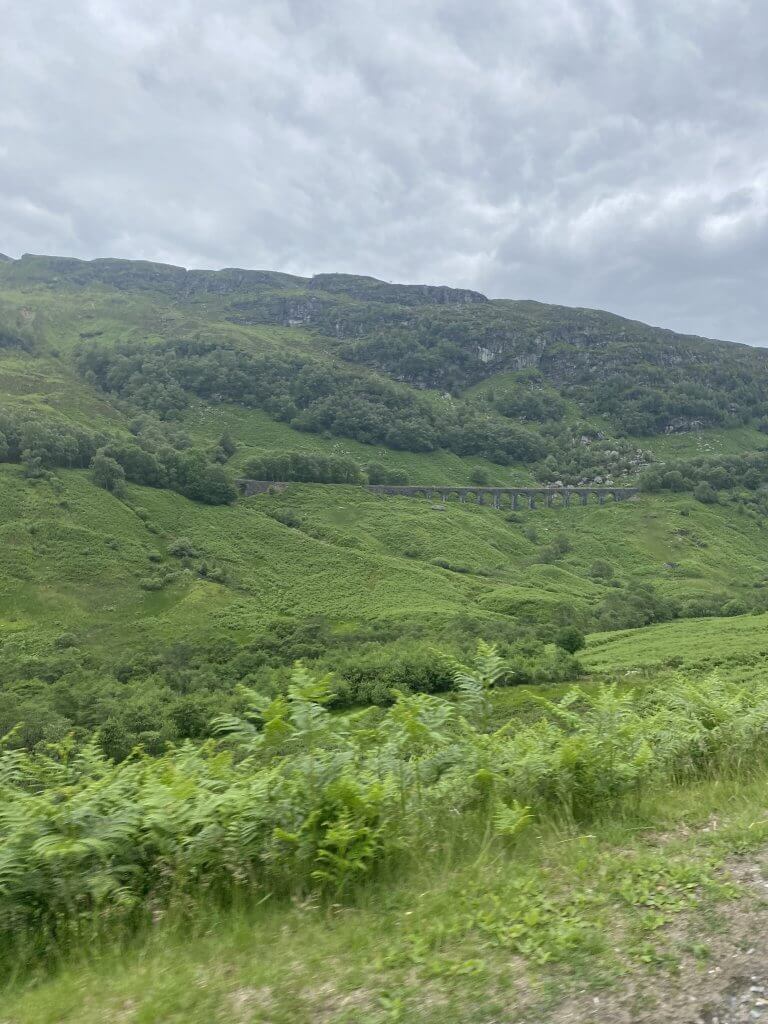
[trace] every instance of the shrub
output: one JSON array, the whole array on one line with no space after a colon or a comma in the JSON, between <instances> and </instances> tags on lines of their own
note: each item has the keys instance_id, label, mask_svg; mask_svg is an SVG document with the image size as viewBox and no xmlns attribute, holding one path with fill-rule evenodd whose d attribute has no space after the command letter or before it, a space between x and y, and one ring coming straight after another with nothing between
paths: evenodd
<instances>
[{"instance_id":1,"label":"shrub","mask_svg":"<svg viewBox=\"0 0 768 1024\"><path fill-rule=\"evenodd\" d=\"M442 662L427 651L418 649L396 652L383 650L341 659L334 659L333 705L341 707L370 704L385 705L393 703L396 698L396 692L409 693L434 693L451 689L453 685L452 673Z\"/></svg>"},{"instance_id":2,"label":"shrub","mask_svg":"<svg viewBox=\"0 0 768 1024\"><path fill-rule=\"evenodd\" d=\"M168 545L167 549L169 554L175 557L181 558L188 557L196 557L199 553L191 540L185 537L179 537L172 540Z\"/></svg>"},{"instance_id":3,"label":"shrub","mask_svg":"<svg viewBox=\"0 0 768 1024\"><path fill-rule=\"evenodd\" d=\"M268 516L282 525L291 528L299 528L303 522L302 518L295 512L288 508L277 508L279 509L269 510L266 513Z\"/></svg>"},{"instance_id":4,"label":"shrub","mask_svg":"<svg viewBox=\"0 0 768 1024\"><path fill-rule=\"evenodd\" d=\"M694 497L699 501L705 504L715 504L719 501L717 492L708 481L700 481L693 490Z\"/></svg>"},{"instance_id":5,"label":"shrub","mask_svg":"<svg viewBox=\"0 0 768 1024\"><path fill-rule=\"evenodd\" d=\"M563 534L559 534L554 539L551 546L558 555L562 555L568 553L572 550L572 544L569 538Z\"/></svg>"},{"instance_id":6,"label":"shrub","mask_svg":"<svg viewBox=\"0 0 768 1024\"><path fill-rule=\"evenodd\" d=\"M576 626L564 626L555 633L554 641L556 645L572 655L586 646L585 636Z\"/></svg>"},{"instance_id":7,"label":"shrub","mask_svg":"<svg viewBox=\"0 0 768 1024\"><path fill-rule=\"evenodd\" d=\"M154 577L144 577L139 580L139 584L140 588L146 591L158 591L163 589L166 584L166 580L164 577L156 576Z\"/></svg>"},{"instance_id":8,"label":"shrub","mask_svg":"<svg viewBox=\"0 0 768 1024\"><path fill-rule=\"evenodd\" d=\"M54 646L59 649L66 649L74 647L77 643L77 639L75 635L71 633L64 633L57 637L54 642Z\"/></svg>"},{"instance_id":9,"label":"shrub","mask_svg":"<svg viewBox=\"0 0 768 1024\"><path fill-rule=\"evenodd\" d=\"M544 719L495 729L489 696L507 671L495 648L482 644L469 664L444 662L457 694L451 701L423 693L399 694L391 710L348 717L328 713L333 681L295 666L286 693L269 698L243 689L241 714L221 716L217 722L223 748L188 741L167 750L165 732L152 726L150 713L137 709L135 724L144 747L158 755L131 755L124 721L107 720L96 741L80 746L68 739L34 753L9 749L0 753L0 836L3 846L3 884L0 890L0 949L23 941L53 955L70 939L88 943L106 926L142 927L172 904L194 916L199 901L229 900L252 891L282 895L314 892L338 902L381 866L395 867L406 849L455 843L479 835L508 837L524 818L555 813L583 823L649 788L759 761L768 746L768 684L759 674L746 686L714 675L693 681L674 677L640 695L604 685L589 691L574 688L559 701L539 701ZM194 734L206 709L194 701L178 708L178 727Z\"/></svg>"},{"instance_id":10,"label":"shrub","mask_svg":"<svg viewBox=\"0 0 768 1024\"><path fill-rule=\"evenodd\" d=\"M614 572L612 565L609 562L599 559L592 563L589 571L591 576L596 579L604 580L608 580L612 579Z\"/></svg>"},{"instance_id":11,"label":"shrub","mask_svg":"<svg viewBox=\"0 0 768 1024\"><path fill-rule=\"evenodd\" d=\"M722 616L731 616L747 614L749 610L748 606L741 600L737 599L732 599L731 601L726 601L722 607Z\"/></svg>"},{"instance_id":12,"label":"shrub","mask_svg":"<svg viewBox=\"0 0 768 1024\"><path fill-rule=\"evenodd\" d=\"M364 467L365 473L369 483L375 485L380 484L403 485L407 485L409 481L408 475L404 470L396 469L391 469L378 462L373 462Z\"/></svg>"},{"instance_id":13,"label":"shrub","mask_svg":"<svg viewBox=\"0 0 768 1024\"><path fill-rule=\"evenodd\" d=\"M686 490L686 482L682 475L679 471L674 470L664 474L662 478L662 485L664 489L677 492Z\"/></svg>"},{"instance_id":14,"label":"shrub","mask_svg":"<svg viewBox=\"0 0 768 1024\"><path fill-rule=\"evenodd\" d=\"M469 476L470 482L475 485L482 486L488 486L490 483L490 473L485 467L479 466L474 466L471 470Z\"/></svg>"},{"instance_id":15,"label":"shrub","mask_svg":"<svg viewBox=\"0 0 768 1024\"><path fill-rule=\"evenodd\" d=\"M101 449L95 454L90 466L92 479L95 484L109 491L117 496L122 496L125 492L125 472L122 466L114 459L105 454L105 450Z\"/></svg>"}]
</instances>

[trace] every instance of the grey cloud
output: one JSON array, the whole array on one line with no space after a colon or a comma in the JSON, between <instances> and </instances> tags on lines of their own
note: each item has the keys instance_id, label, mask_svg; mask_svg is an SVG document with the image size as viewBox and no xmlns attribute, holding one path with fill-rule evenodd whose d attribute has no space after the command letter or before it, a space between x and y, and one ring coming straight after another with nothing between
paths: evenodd
<instances>
[{"instance_id":1,"label":"grey cloud","mask_svg":"<svg viewBox=\"0 0 768 1024\"><path fill-rule=\"evenodd\" d=\"M310 0L225 0L205 6L191 0L41 0L23 5L0 0L0 250L15 256L26 250L82 256L118 255L206 267L241 265L307 274L332 270L477 288L490 294L605 308L682 330L768 345L768 8L758 0L507 0L471 4L466 0L340 0L329 6Z\"/></svg>"}]
</instances>

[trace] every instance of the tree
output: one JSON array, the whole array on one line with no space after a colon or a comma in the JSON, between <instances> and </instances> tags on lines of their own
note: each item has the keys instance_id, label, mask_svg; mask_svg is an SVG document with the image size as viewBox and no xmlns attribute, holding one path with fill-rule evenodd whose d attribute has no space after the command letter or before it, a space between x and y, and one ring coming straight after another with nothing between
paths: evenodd
<instances>
[{"instance_id":1,"label":"tree","mask_svg":"<svg viewBox=\"0 0 768 1024\"><path fill-rule=\"evenodd\" d=\"M209 463L201 450L191 449L178 460L177 471L178 475L177 488L180 492L191 499L214 505L231 503L237 498L237 492L231 480L221 466Z\"/></svg>"},{"instance_id":2,"label":"tree","mask_svg":"<svg viewBox=\"0 0 768 1024\"><path fill-rule=\"evenodd\" d=\"M230 458L234 453L236 449L236 443L229 432L225 431L218 440L218 447L223 451L227 458Z\"/></svg>"},{"instance_id":3,"label":"tree","mask_svg":"<svg viewBox=\"0 0 768 1024\"><path fill-rule=\"evenodd\" d=\"M564 626L556 632L554 639L555 644L572 655L585 647L586 643L584 635L576 626Z\"/></svg>"},{"instance_id":4,"label":"tree","mask_svg":"<svg viewBox=\"0 0 768 1024\"><path fill-rule=\"evenodd\" d=\"M391 469L378 462L373 462L364 467L368 480L369 484L380 484L407 485L409 481L408 475L405 471L397 469Z\"/></svg>"},{"instance_id":5,"label":"tree","mask_svg":"<svg viewBox=\"0 0 768 1024\"><path fill-rule=\"evenodd\" d=\"M388 470L382 463L376 462L372 462L365 467L365 471L368 478L369 483L374 485L379 484L383 484L388 482Z\"/></svg>"},{"instance_id":6,"label":"tree","mask_svg":"<svg viewBox=\"0 0 768 1024\"><path fill-rule=\"evenodd\" d=\"M610 580L613 576L614 569L609 562L599 559L594 562L590 568L590 575L596 579Z\"/></svg>"},{"instance_id":7,"label":"tree","mask_svg":"<svg viewBox=\"0 0 768 1024\"><path fill-rule=\"evenodd\" d=\"M95 484L118 496L122 496L125 492L125 472L122 466L113 458L105 454L103 449L99 449L94 456L90 466L92 479Z\"/></svg>"},{"instance_id":8,"label":"tree","mask_svg":"<svg viewBox=\"0 0 768 1024\"><path fill-rule=\"evenodd\" d=\"M671 491L680 492L686 490L686 482L682 475L679 471L675 470L664 474L662 478L662 484L663 488Z\"/></svg>"},{"instance_id":9,"label":"tree","mask_svg":"<svg viewBox=\"0 0 768 1024\"><path fill-rule=\"evenodd\" d=\"M707 504L714 504L718 502L718 496L717 492L708 481L701 481L694 489L693 494L696 499L701 502Z\"/></svg>"},{"instance_id":10,"label":"tree","mask_svg":"<svg viewBox=\"0 0 768 1024\"><path fill-rule=\"evenodd\" d=\"M471 483L480 486L488 486L490 482L490 475L487 469L481 466L474 466L470 472L469 478Z\"/></svg>"},{"instance_id":11,"label":"tree","mask_svg":"<svg viewBox=\"0 0 768 1024\"><path fill-rule=\"evenodd\" d=\"M109 718L102 726L98 733L98 740L102 750L106 756L117 762L123 761L131 751L133 745L130 736L122 723L114 718Z\"/></svg>"},{"instance_id":12,"label":"tree","mask_svg":"<svg viewBox=\"0 0 768 1024\"><path fill-rule=\"evenodd\" d=\"M639 485L641 490L647 492L657 492L664 488L663 475L659 469L655 467L644 472L640 478Z\"/></svg>"},{"instance_id":13,"label":"tree","mask_svg":"<svg viewBox=\"0 0 768 1024\"><path fill-rule=\"evenodd\" d=\"M21 461L24 468L24 474L27 479L40 479L46 475L46 471L43 465L41 456L34 451L26 448L21 454Z\"/></svg>"}]
</instances>

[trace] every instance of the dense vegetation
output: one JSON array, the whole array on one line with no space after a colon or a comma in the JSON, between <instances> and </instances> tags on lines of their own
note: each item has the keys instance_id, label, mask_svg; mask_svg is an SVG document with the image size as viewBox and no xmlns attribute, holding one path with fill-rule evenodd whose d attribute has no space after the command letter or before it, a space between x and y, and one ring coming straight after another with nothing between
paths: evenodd
<instances>
[{"instance_id":1,"label":"dense vegetation","mask_svg":"<svg viewBox=\"0 0 768 1024\"><path fill-rule=\"evenodd\" d=\"M408 859L405 851L456 843L456 828L489 827L501 842L511 840L533 818L557 811L584 822L649 786L692 778L763 754L768 723L768 694L764 685L747 688L715 678L649 690L639 701L608 686L591 693L574 689L560 703L543 702L540 719L512 730L493 726L491 690L505 668L493 649L482 643L472 666L452 666L459 697L453 702L422 695L401 698L384 717L335 718L323 708L329 697L328 680L311 677L299 664L286 694L272 700L250 693L246 717L218 720L224 747L186 745L155 760L137 755L117 768L91 745L80 748L68 741L43 753L7 752L0 757L0 831L2 835L0 941L45 955L76 936L79 942L105 928L137 924L173 901L231 899L233 891L284 893L325 892L337 900L388 861Z\"/></svg>"},{"instance_id":2,"label":"dense vegetation","mask_svg":"<svg viewBox=\"0 0 768 1024\"><path fill-rule=\"evenodd\" d=\"M249 461L244 468L245 477L258 480L359 484L366 480L360 466L352 459L336 456L309 455L298 452L267 452L262 455Z\"/></svg>"},{"instance_id":3,"label":"dense vegetation","mask_svg":"<svg viewBox=\"0 0 768 1024\"><path fill-rule=\"evenodd\" d=\"M531 462L541 457L546 449L534 433L460 401L430 400L403 386L369 374L360 375L311 358L252 353L225 343L191 341L162 343L149 349L142 343L121 343L113 351L96 344L84 345L77 354L77 367L86 379L165 418L178 414L188 403L190 395L262 408L298 430L347 436L368 444L385 444L392 448L429 452L441 447L462 455L481 454L498 463Z\"/></svg>"},{"instance_id":4,"label":"dense vegetation","mask_svg":"<svg viewBox=\"0 0 768 1024\"><path fill-rule=\"evenodd\" d=\"M375 315L365 325L370 333L362 340L349 340L347 355L412 382L459 389L524 360L524 365L536 364L545 382L560 389L563 396L576 400L585 413L607 414L621 434L651 436L680 425L735 425L765 416L768 367L762 352L675 335L595 311L570 310L529 303L498 302L427 310L399 325L375 324ZM525 419L560 419L564 411L560 399L540 404L521 395L499 408Z\"/></svg>"},{"instance_id":5,"label":"dense vegetation","mask_svg":"<svg viewBox=\"0 0 768 1024\"><path fill-rule=\"evenodd\" d=\"M56 468L92 467L95 483L120 494L125 480L153 487L170 489L193 499L211 504L226 504L236 498L236 490L230 477L219 464L222 448L204 450L192 447L190 440L181 433L175 436L163 431L150 421L137 420L134 425L135 438L129 439L91 431L70 423L35 413L0 411L0 462L21 463L28 479L40 479Z\"/></svg>"},{"instance_id":6,"label":"dense vegetation","mask_svg":"<svg viewBox=\"0 0 768 1024\"><path fill-rule=\"evenodd\" d=\"M718 501L718 491L732 491L736 489L754 492L761 491L768 482L768 450L737 456L715 458L707 457L667 461L664 465L650 468L641 477L640 484L643 489L650 492L669 491L673 492L692 491L697 498L706 504Z\"/></svg>"},{"instance_id":7,"label":"dense vegetation","mask_svg":"<svg viewBox=\"0 0 768 1024\"><path fill-rule=\"evenodd\" d=\"M82 949L165 926L264 902L275 916L328 914L329 932L389 899L393 879L466 852L478 877L425 925L409 927L410 908L398 911L396 951L378 948L367 958L385 973L396 960L427 992L435 980L482 978L488 948L526 963L585 963L618 941L590 913L610 915L621 901L646 915L628 939L627 957L657 963L656 937L672 914L707 891L730 892L710 863L692 874L663 856L647 870L622 862L563 897L543 857L531 871L522 864L549 835L578 833L577 873L607 862L583 852L591 836L656 798L707 778L724 785L765 755L768 562L762 557L768 525L765 352L666 333L599 312L488 300L470 291L402 286L342 275L303 278L232 270L218 274L108 260L88 264L34 257L0 263L0 932L9 974ZM643 493L630 502L529 512L380 496L360 485L409 481L430 485L641 483ZM235 479L288 481L289 487L239 501ZM395 993L381 992L371 1021L409 1020ZM242 1004L200 1010L211 1019L246 1019L250 995ZM180 1019L199 1010L195 985ZM274 1020L305 1020L289 1005Z\"/></svg>"}]
</instances>

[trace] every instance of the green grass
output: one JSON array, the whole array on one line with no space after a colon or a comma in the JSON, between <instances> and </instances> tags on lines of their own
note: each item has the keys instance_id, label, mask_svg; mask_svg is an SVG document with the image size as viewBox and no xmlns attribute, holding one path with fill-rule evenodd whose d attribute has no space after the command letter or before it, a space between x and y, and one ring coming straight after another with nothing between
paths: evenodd
<instances>
[{"instance_id":1,"label":"green grass","mask_svg":"<svg viewBox=\"0 0 768 1024\"><path fill-rule=\"evenodd\" d=\"M348 456L364 465L376 461L390 469L404 470L413 484L439 484L470 485L472 468L480 466L488 471L490 483L497 486L536 485L530 471L524 467L502 467L478 456L462 457L446 451L425 454L396 450L377 445L366 445L351 439L304 433L271 418L263 411L222 404L213 406L196 401L184 416L183 424L191 435L203 441L212 441L228 431L240 446L231 464L238 473L250 459L265 450L280 449Z\"/></svg>"},{"instance_id":2,"label":"green grass","mask_svg":"<svg viewBox=\"0 0 768 1024\"><path fill-rule=\"evenodd\" d=\"M715 592L744 597L762 585L768 566L754 556L765 544L763 523L749 516L680 499L645 496L615 506L525 511L510 523L505 512L451 501L443 509L424 499L382 498L356 487L292 485L283 494L242 500L232 507L202 506L170 492L130 486L127 504L93 485L85 471L60 471L61 494L46 483L26 483L17 467L0 467L0 638L15 649L46 650L59 634L73 631L84 646L111 650L197 640L222 633L245 641L257 626L277 616L323 614L338 624L371 620L422 622L428 631L458 615L474 614L480 623L556 614L558 608L595 608L612 590L591 578L590 567L597 558L610 560L619 581L637 580L654 584L660 591L683 598ZM225 586L199 578L166 553L168 543L178 536L189 537L205 559L228 573ZM561 533L568 537L573 548L554 565L535 562L544 548ZM160 572L172 575L161 593L142 590L142 581ZM288 528L269 516L274 510L289 510L298 517L299 529ZM434 564L437 559L463 571L451 571ZM689 506L691 515L680 517L677 510ZM536 542L525 531L534 526Z\"/></svg>"},{"instance_id":3,"label":"green grass","mask_svg":"<svg viewBox=\"0 0 768 1024\"><path fill-rule=\"evenodd\" d=\"M290 907L269 904L223 912L203 908L191 926L160 918L152 930L125 947L95 946L62 963L52 976L13 982L3 995L3 1020L11 1024L94 1024L109 1020L146 1024L201 1024L248 1021L281 1024L332 1022L451 1021L480 1024L503 1014L504 1020L542 1019L571 994L587 991L606 1000L622 992L630 979L648 1003L674 985L678 965L692 959L705 971L712 946L727 935L727 918L735 907L753 914L758 899L731 870L733 854L758 856L767 838L763 827L765 772L759 768L750 779L720 779L648 796L638 807L583 830L553 824L532 832L511 851L459 847L438 862L426 855L421 866L361 891L350 906L325 907L310 901Z\"/></svg>"},{"instance_id":4,"label":"green grass","mask_svg":"<svg viewBox=\"0 0 768 1024\"><path fill-rule=\"evenodd\" d=\"M687 956L706 964L706 949L742 891L731 872L733 855L761 851L764 840L765 769L758 763L751 774L649 792L584 830L551 816L543 819L511 848L488 842L484 832L446 848L412 849L400 873L374 879L343 906L310 899L290 905L265 892L260 906L200 907L194 917L158 910L153 928L118 947L108 941L74 951L52 972L18 976L3 994L1 1024L132 1024L424 1022L541 1019L568 992L620 990L629 976L647 991ZM374 623L398 638L418 629L426 644L451 637L460 622L488 635L583 617L631 583L646 583L682 601L718 594L748 603L768 584L765 523L757 514L668 494L597 507L510 512L420 499L380 498L362 488L291 485L284 493L241 500L231 507L204 507L171 492L129 486L125 502L94 486L85 471L56 471L58 483L25 481L18 467L0 465L0 656L34 674L37 660L62 652L88 670L186 646L207 649L226 639L245 645L277 618L325 616L339 638ZM37 355L0 353L0 402L108 432L126 432L133 413L75 376L70 352L84 338L104 344L202 336L231 340L250 348L337 354L336 343L299 327L234 325L225 318L235 295L173 300L150 291L116 291L93 285L71 289L22 284L2 294L40 334ZM768 614L677 621L590 637L582 658L592 691L603 677L619 679L622 693L653 679L662 686L678 670L695 675L713 668L748 685L768 667ZM340 454L402 470L417 484L469 485L472 468L481 464L495 486L532 483L531 471L444 452L416 454L296 431L258 410L193 401L180 423L196 442L209 445L227 430L239 445L230 467L239 474L250 457L273 447ZM746 427L636 439L660 459L737 454L765 446L765 435ZM495 697L495 721L541 717L540 697L562 694L563 686L506 689ZM186 565L168 551L174 538L188 537L200 554ZM558 536L566 535L570 549L553 564L540 559ZM616 587L592 578L595 561L610 561ZM467 394L503 387L515 374L499 374ZM223 584L200 576L197 561L222 570ZM575 402L567 401L566 424L584 419ZM275 520L274 513L291 513L294 529Z\"/></svg>"},{"instance_id":5,"label":"green grass","mask_svg":"<svg viewBox=\"0 0 768 1024\"><path fill-rule=\"evenodd\" d=\"M612 673L635 669L652 669L673 665L683 665L689 668L711 665L758 664L768 657L768 614L717 618L690 619L658 624L639 629L594 634L589 637L587 650L580 655L582 661L589 670Z\"/></svg>"}]
</instances>

